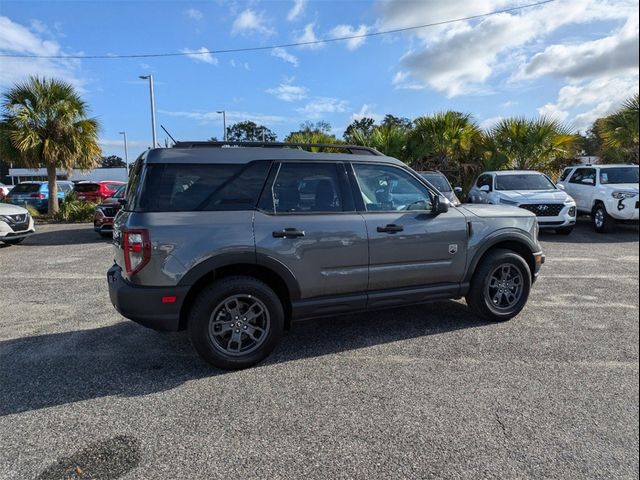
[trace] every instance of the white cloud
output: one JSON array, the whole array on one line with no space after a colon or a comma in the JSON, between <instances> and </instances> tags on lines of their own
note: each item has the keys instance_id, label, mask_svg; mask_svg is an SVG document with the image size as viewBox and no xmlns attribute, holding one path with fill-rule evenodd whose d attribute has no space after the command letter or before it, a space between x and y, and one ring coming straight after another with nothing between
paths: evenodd
<instances>
[{"instance_id":1,"label":"white cloud","mask_svg":"<svg viewBox=\"0 0 640 480\"><path fill-rule=\"evenodd\" d=\"M377 122L383 121L384 115L373 112L372 108L376 106L373 105L363 104L359 112L351 114L351 121L358 120L365 118L370 118Z\"/></svg>"},{"instance_id":2,"label":"white cloud","mask_svg":"<svg viewBox=\"0 0 640 480\"><path fill-rule=\"evenodd\" d=\"M296 67L300 64L297 57L293 55L288 52L283 48L276 48L271 51L271 55L284 61Z\"/></svg>"},{"instance_id":3,"label":"white cloud","mask_svg":"<svg viewBox=\"0 0 640 480\"><path fill-rule=\"evenodd\" d=\"M186 56L197 62L201 62L214 65L218 65L218 59L211 54L206 47L202 47L194 50L186 48L181 50L182 52L187 54Z\"/></svg>"},{"instance_id":4,"label":"white cloud","mask_svg":"<svg viewBox=\"0 0 640 480\"><path fill-rule=\"evenodd\" d=\"M289 11L286 18L290 21L294 20L301 16L304 11L307 1L308 0L294 0L293 5Z\"/></svg>"},{"instance_id":5,"label":"white cloud","mask_svg":"<svg viewBox=\"0 0 640 480\"><path fill-rule=\"evenodd\" d=\"M424 85L411 80L410 78L411 74L406 71L397 71L392 80L392 84L395 89L414 90L421 90L426 88Z\"/></svg>"},{"instance_id":6,"label":"white cloud","mask_svg":"<svg viewBox=\"0 0 640 480\"><path fill-rule=\"evenodd\" d=\"M590 80L573 81L563 87L559 91L557 101L553 103L547 103L538 109L539 115L547 115L571 123L574 128L581 131L588 129L596 118L608 115L614 111L629 97L639 89L639 83L637 73L612 77L601 77Z\"/></svg>"},{"instance_id":7,"label":"white cloud","mask_svg":"<svg viewBox=\"0 0 640 480\"><path fill-rule=\"evenodd\" d=\"M203 19L204 17L203 13L201 11L194 8L189 8L184 11L184 15L193 20L199 21Z\"/></svg>"},{"instance_id":8,"label":"white cloud","mask_svg":"<svg viewBox=\"0 0 640 480\"><path fill-rule=\"evenodd\" d=\"M496 116L494 117L490 117L483 120L479 123L479 127L484 130L487 131L491 129L499 123L504 117L500 116Z\"/></svg>"},{"instance_id":9,"label":"white cloud","mask_svg":"<svg viewBox=\"0 0 640 480\"><path fill-rule=\"evenodd\" d=\"M305 26L303 30L295 39L296 43L301 43L314 42L319 40L314 31L315 25L314 23L310 23ZM324 47L324 44L321 43L315 44L314 43L302 46L299 48L318 49Z\"/></svg>"},{"instance_id":10,"label":"white cloud","mask_svg":"<svg viewBox=\"0 0 640 480\"><path fill-rule=\"evenodd\" d=\"M236 123L241 121L250 120L262 124L278 124L287 122L289 119L282 116L236 111L226 111L227 124ZM198 121L202 124L215 123L222 123L222 115L214 111L175 111L159 110L158 112L164 115L186 118L192 120Z\"/></svg>"},{"instance_id":11,"label":"white cloud","mask_svg":"<svg viewBox=\"0 0 640 480\"><path fill-rule=\"evenodd\" d=\"M472 21L459 22L440 27L420 29L409 34L418 40L401 59L403 70L408 71L417 83L445 93L450 97L479 90L496 71L512 70L538 46L548 36L563 26L609 20L624 20L637 15L637 3L630 0L565 0L531 8L515 12L498 14ZM461 0L434 0L429 2L415 1L388 0L381 3L382 28L398 28L459 18L463 10L465 16L492 12L513 5L506 0L481 0L477 2L465 2Z\"/></svg>"},{"instance_id":12,"label":"white cloud","mask_svg":"<svg viewBox=\"0 0 640 480\"><path fill-rule=\"evenodd\" d=\"M521 74L525 77L536 77L547 75L577 79L581 78L637 71L639 64L639 30L638 16L628 19L624 25L612 35L589 42L569 44L557 44L546 47L544 51L533 56L529 63L525 65Z\"/></svg>"},{"instance_id":13,"label":"white cloud","mask_svg":"<svg viewBox=\"0 0 640 480\"><path fill-rule=\"evenodd\" d=\"M124 141L122 137L118 139L99 139L98 142L101 147L107 147L105 148L114 147L120 147L124 148ZM150 146L150 141L137 140L127 139L127 148L146 148Z\"/></svg>"},{"instance_id":14,"label":"white cloud","mask_svg":"<svg viewBox=\"0 0 640 480\"><path fill-rule=\"evenodd\" d=\"M59 78L69 82L81 91L85 81L77 75L81 61L72 59L18 58L6 57L1 60L2 64L0 68L0 86L11 86L19 82L26 80L29 76L34 75ZM65 53L56 41L43 39L41 35L48 32L47 26L41 22L32 23L31 29L13 21L7 17L0 15L0 52L31 55L64 55Z\"/></svg>"},{"instance_id":15,"label":"white cloud","mask_svg":"<svg viewBox=\"0 0 640 480\"><path fill-rule=\"evenodd\" d=\"M272 35L276 32L266 24L268 23L263 13L257 12L251 9L246 9L237 16L232 25L232 34L247 34L256 33L268 36Z\"/></svg>"},{"instance_id":16,"label":"white cloud","mask_svg":"<svg viewBox=\"0 0 640 480\"><path fill-rule=\"evenodd\" d=\"M350 25L346 25L342 24L338 25L331 30L330 35L334 38L346 37L355 36L365 35L370 29L365 25L359 25L356 29ZM355 50L365 43L366 38L362 37L360 38L353 38L345 41L346 45L349 50Z\"/></svg>"},{"instance_id":17,"label":"white cloud","mask_svg":"<svg viewBox=\"0 0 640 480\"><path fill-rule=\"evenodd\" d=\"M316 97L302 108L296 109L299 113L304 115L307 119L320 119L324 114L341 113L347 110L348 103L346 101L330 97Z\"/></svg>"},{"instance_id":18,"label":"white cloud","mask_svg":"<svg viewBox=\"0 0 640 480\"><path fill-rule=\"evenodd\" d=\"M293 85L294 78L288 78L282 83L276 87L266 90L266 92L277 97L279 99L288 102L298 101L303 99L307 97L307 88L299 86Z\"/></svg>"}]
</instances>

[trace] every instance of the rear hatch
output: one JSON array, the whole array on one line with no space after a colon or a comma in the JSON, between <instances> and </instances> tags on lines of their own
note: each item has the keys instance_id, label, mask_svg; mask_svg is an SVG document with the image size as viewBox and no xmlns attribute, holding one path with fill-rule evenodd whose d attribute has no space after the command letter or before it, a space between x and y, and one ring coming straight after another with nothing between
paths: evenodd
<instances>
[{"instance_id":1,"label":"rear hatch","mask_svg":"<svg viewBox=\"0 0 640 480\"><path fill-rule=\"evenodd\" d=\"M37 197L41 189L41 185L36 183L22 183L17 185L9 192L8 199L13 203L18 203L16 204L24 203ZM44 194L46 198L46 190L43 194Z\"/></svg>"}]
</instances>

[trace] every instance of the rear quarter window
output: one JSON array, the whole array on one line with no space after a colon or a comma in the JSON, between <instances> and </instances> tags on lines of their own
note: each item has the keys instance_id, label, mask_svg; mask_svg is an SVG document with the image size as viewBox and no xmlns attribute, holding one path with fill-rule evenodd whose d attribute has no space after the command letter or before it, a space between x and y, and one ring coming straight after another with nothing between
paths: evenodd
<instances>
[{"instance_id":1,"label":"rear quarter window","mask_svg":"<svg viewBox=\"0 0 640 480\"><path fill-rule=\"evenodd\" d=\"M146 164L142 176L142 187L131 208L136 211L158 212L169 211L220 211L249 210L255 207L270 168L270 162L259 161L240 165L226 164Z\"/></svg>"}]
</instances>

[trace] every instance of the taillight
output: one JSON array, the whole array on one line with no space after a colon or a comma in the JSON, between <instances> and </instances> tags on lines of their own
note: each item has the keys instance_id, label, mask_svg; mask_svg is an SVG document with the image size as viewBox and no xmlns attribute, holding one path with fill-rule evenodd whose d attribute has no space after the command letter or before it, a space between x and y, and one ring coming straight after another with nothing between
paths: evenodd
<instances>
[{"instance_id":1,"label":"taillight","mask_svg":"<svg viewBox=\"0 0 640 480\"><path fill-rule=\"evenodd\" d=\"M43 199L47 197L44 194L40 193L33 193L29 196L32 198L34 198Z\"/></svg>"},{"instance_id":2,"label":"taillight","mask_svg":"<svg viewBox=\"0 0 640 480\"><path fill-rule=\"evenodd\" d=\"M125 272L129 275L135 275L149 262L151 250L148 231L146 230L122 230L122 242L124 253Z\"/></svg>"}]
</instances>

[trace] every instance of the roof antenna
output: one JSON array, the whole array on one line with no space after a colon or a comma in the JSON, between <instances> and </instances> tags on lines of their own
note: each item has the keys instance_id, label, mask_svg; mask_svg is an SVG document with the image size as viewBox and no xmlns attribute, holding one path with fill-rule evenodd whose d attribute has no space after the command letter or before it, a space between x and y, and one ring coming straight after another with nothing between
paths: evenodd
<instances>
[{"instance_id":1,"label":"roof antenna","mask_svg":"<svg viewBox=\"0 0 640 480\"><path fill-rule=\"evenodd\" d=\"M161 127L168 136L169 136L175 145L177 142L174 138L165 127L161 124Z\"/></svg>"}]
</instances>

